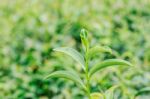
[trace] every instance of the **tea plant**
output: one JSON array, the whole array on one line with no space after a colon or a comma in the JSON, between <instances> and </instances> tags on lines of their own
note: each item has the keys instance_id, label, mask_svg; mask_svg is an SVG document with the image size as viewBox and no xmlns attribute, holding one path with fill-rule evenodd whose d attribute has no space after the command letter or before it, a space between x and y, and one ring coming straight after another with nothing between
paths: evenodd
<instances>
[{"instance_id":1,"label":"tea plant","mask_svg":"<svg viewBox=\"0 0 150 99\"><path fill-rule=\"evenodd\" d=\"M133 96L133 99L137 99L135 98L141 95L146 93L150 93L150 87L146 87L141 89Z\"/></svg>"},{"instance_id":2,"label":"tea plant","mask_svg":"<svg viewBox=\"0 0 150 99\"><path fill-rule=\"evenodd\" d=\"M90 63L92 56L93 58L95 54L100 53L107 52L112 53L112 51L109 47L101 46L90 47L88 40L88 32L84 29L82 29L80 35L82 43L84 50L84 56L82 56L79 52L72 48L67 47L55 48L54 51L62 52L70 56L75 60L81 65L84 72L84 80L81 80L80 76L76 73L68 71L69 70L64 70L56 71L48 75L46 78L59 77L68 79L74 81L85 93L89 99L99 99L101 97L103 99L103 98L107 99L111 99L112 97L112 91L117 87L115 86L113 87L108 90L103 94L96 92L92 93L91 91L90 84L91 79L95 73L96 73L102 69L107 67L114 66L133 66L130 63L124 60L118 59L108 59L99 63L98 63L93 66L89 66L89 61Z\"/></svg>"}]
</instances>

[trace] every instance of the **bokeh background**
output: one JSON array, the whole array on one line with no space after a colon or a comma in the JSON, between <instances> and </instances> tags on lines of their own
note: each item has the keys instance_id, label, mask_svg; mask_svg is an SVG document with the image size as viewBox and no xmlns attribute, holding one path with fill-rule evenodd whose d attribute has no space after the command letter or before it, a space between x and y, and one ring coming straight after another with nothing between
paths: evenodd
<instances>
[{"instance_id":1,"label":"bokeh background","mask_svg":"<svg viewBox=\"0 0 150 99\"><path fill-rule=\"evenodd\" d=\"M95 61L111 58L121 58L127 60L136 66L133 70L125 67L111 68L106 69L97 74L91 83L92 91L98 91L102 92L114 85L120 84L121 88L116 92L115 99L128 99L139 90L142 88L150 86L150 0L0 0L0 99L84 99L84 93L78 89L76 85L72 82L67 80L55 78L54 79L42 80L45 76L55 70L63 69L67 67L71 67L81 73L82 71L80 66L68 56L59 53L55 53L51 50L56 47L65 46L69 46L75 48L80 52L82 48L79 33L82 28L86 28L89 32L91 45L98 44L107 45L117 52L115 56L103 54ZM138 97L138 99L150 99L150 95L144 94Z\"/></svg>"}]
</instances>

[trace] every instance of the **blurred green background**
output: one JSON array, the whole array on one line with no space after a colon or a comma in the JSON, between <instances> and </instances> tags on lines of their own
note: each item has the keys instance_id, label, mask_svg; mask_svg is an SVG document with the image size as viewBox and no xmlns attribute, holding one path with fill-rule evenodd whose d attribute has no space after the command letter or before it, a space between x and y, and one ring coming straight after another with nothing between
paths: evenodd
<instances>
[{"instance_id":1,"label":"blurred green background","mask_svg":"<svg viewBox=\"0 0 150 99\"><path fill-rule=\"evenodd\" d=\"M139 89L150 86L150 0L0 0L0 99L84 99L84 93L78 89L74 83L70 81L62 79L53 79L43 80L44 76L55 70L71 67L75 69L79 72L82 72L81 67L67 56L59 53L55 53L51 50L56 47L65 46L69 46L75 48L79 51L81 51L81 43L79 33L82 28L86 28L90 33L91 45L98 44L107 45L116 51L116 55L114 56L103 54L100 56L99 60L107 59L112 57L125 59L131 62L136 67L133 69L119 67L117 68L109 68L97 74L91 83L92 91L98 91L102 92L114 85L119 84L123 87L116 92L115 99L130 99L130 96L136 93ZM138 99L150 99L148 94L145 94L138 97Z\"/></svg>"}]
</instances>

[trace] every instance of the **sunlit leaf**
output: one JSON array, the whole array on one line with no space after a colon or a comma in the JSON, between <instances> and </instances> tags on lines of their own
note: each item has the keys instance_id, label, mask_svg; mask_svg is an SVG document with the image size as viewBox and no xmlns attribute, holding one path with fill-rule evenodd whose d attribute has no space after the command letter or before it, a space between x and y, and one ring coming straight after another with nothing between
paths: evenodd
<instances>
[{"instance_id":1,"label":"sunlit leaf","mask_svg":"<svg viewBox=\"0 0 150 99\"><path fill-rule=\"evenodd\" d=\"M112 66L132 66L130 63L124 60L118 59L109 59L107 60L97 64L93 67L90 69L90 76L91 76L95 73L104 68Z\"/></svg>"},{"instance_id":2,"label":"sunlit leaf","mask_svg":"<svg viewBox=\"0 0 150 99\"><path fill-rule=\"evenodd\" d=\"M46 78L44 79L57 77L64 78L71 80L80 86L84 89L85 89L85 87L82 81L79 76L74 74L75 73L68 72L70 71L60 70L62 71L57 71L52 73L45 77Z\"/></svg>"},{"instance_id":3,"label":"sunlit leaf","mask_svg":"<svg viewBox=\"0 0 150 99\"><path fill-rule=\"evenodd\" d=\"M114 86L110 88L105 92L105 99L114 99L114 90L119 86Z\"/></svg>"},{"instance_id":4,"label":"sunlit leaf","mask_svg":"<svg viewBox=\"0 0 150 99\"><path fill-rule=\"evenodd\" d=\"M87 48L89 47L88 40L88 36L87 38L88 32L84 29L82 29L80 33L81 40L84 47Z\"/></svg>"},{"instance_id":5,"label":"sunlit leaf","mask_svg":"<svg viewBox=\"0 0 150 99\"><path fill-rule=\"evenodd\" d=\"M113 53L112 52L111 48L104 46L96 46L90 49L88 54L88 58L90 58L97 54L105 52Z\"/></svg>"},{"instance_id":6,"label":"sunlit leaf","mask_svg":"<svg viewBox=\"0 0 150 99\"><path fill-rule=\"evenodd\" d=\"M63 47L59 48L55 48L54 51L62 52L70 56L74 59L81 64L81 65L84 70L85 63L84 58L79 52L72 48L68 47Z\"/></svg>"},{"instance_id":7,"label":"sunlit leaf","mask_svg":"<svg viewBox=\"0 0 150 99\"><path fill-rule=\"evenodd\" d=\"M91 96L91 99L104 99L104 95L100 93L96 92L94 93L93 93L89 96Z\"/></svg>"}]
</instances>

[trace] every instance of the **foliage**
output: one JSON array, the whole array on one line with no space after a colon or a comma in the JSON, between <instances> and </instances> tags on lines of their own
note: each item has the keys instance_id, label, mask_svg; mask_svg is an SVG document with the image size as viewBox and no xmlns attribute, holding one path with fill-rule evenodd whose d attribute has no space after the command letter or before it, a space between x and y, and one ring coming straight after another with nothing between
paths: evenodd
<instances>
[{"instance_id":1,"label":"foliage","mask_svg":"<svg viewBox=\"0 0 150 99\"><path fill-rule=\"evenodd\" d=\"M47 80L43 80L43 77L51 72L58 70L69 70L73 74L73 70L77 71L83 81L83 68L69 57L59 53L53 53L52 49L62 46L68 46L76 49L83 55L85 54L81 48L80 32L81 28L86 28L89 32L90 47L94 47L90 54L94 55L89 58L93 61L89 65L108 59L114 58L119 59L123 59L129 61L134 65L134 69L120 66L114 68L110 67L94 74L91 80L91 88L92 92L99 92L104 93L114 85L119 85L114 92L115 99L130 99L141 90L150 86L150 43L150 27L150 5L149 0L1 0L0 5L0 79L0 99L27 99L25 98L34 99L84 99L84 92L82 91L71 81L56 78ZM112 54L108 54L110 48L104 47L109 50L105 53L102 49L97 51L97 45L94 44L101 44L101 46L108 46L113 49ZM149 99L149 93L142 93L135 98L140 99ZM98 53L103 52L105 54L98 55Z\"/></svg>"},{"instance_id":2,"label":"foliage","mask_svg":"<svg viewBox=\"0 0 150 99\"><path fill-rule=\"evenodd\" d=\"M88 32L84 29L82 29L80 34L81 38L82 44L85 49L84 53L85 53L83 57L79 52L74 49L66 47L61 48L57 48L53 50L55 51L62 52L66 54L71 56L81 64L82 67L83 65L84 77L85 81L86 81L85 83L82 81L77 73L73 74L71 72L67 71L56 71L48 75L46 78L55 77L65 78L69 79L73 81L82 87L82 89L84 89L89 99L95 99L95 97L91 97L92 91L91 93L90 82L91 78L93 74L101 70L102 69L107 67L120 65L121 66L132 66L129 62L119 59L109 59L105 61L103 61L90 68L89 64L91 60L90 59L90 58L93 54L90 53L95 53L100 51L100 53L102 48L104 52L106 51L107 53L108 49L106 49L102 46L99 46L95 48L91 47L90 49L89 45L90 47L88 40ZM112 99L110 98L114 99L113 98L112 91L110 95L108 94L111 92L106 92L106 99ZM110 51L108 52L111 52L111 49L109 49Z\"/></svg>"}]
</instances>

